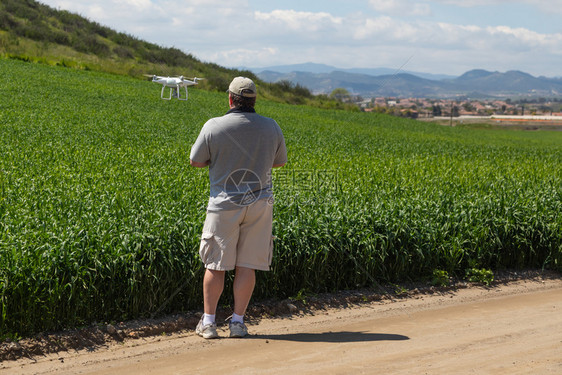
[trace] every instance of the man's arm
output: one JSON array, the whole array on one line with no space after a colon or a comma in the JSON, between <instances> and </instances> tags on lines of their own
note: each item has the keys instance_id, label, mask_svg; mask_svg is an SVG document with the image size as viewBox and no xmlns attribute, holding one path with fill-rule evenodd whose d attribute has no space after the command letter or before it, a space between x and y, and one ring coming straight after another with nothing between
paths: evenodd
<instances>
[{"instance_id":1,"label":"man's arm","mask_svg":"<svg viewBox=\"0 0 562 375\"><path fill-rule=\"evenodd\" d=\"M287 152L285 142L283 135L279 126L275 123L278 133L279 138L278 142L278 146L276 152L273 163L272 168L277 168L282 167L286 164L287 160Z\"/></svg>"},{"instance_id":2,"label":"man's arm","mask_svg":"<svg viewBox=\"0 0 562 375\"><path fill-rule=\"evenodd\" d=\"M197 168L202 168L207 166L211 163L209 161L203 162L198 162L191 160L190 161L190 165Z\"/></svg>"}]
</instances>

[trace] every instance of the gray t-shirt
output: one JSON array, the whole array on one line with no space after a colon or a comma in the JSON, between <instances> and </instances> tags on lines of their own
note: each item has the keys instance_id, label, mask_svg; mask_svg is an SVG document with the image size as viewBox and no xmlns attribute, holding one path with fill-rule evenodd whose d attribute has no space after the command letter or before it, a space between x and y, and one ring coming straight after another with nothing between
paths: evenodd
<instances>
[{"instance_id":1,"label":"gray t-shirt","mask_svg":"<svg viewBox=\"0 0 562 375\"><path fill-rule=\"evenodd\" d=\"M272 196L271 169L273 165L285 164L287 160L287 153L284 138L280 127L273 119L262 116L253 111L237 109L231 109L225 116L210 119L205 123L191 150L190 157L192 161L203 163L209 161L210 198L207 209L211 211L231 210L248 205L259 199L264 199Z\"/></svg>"}]
</instances>

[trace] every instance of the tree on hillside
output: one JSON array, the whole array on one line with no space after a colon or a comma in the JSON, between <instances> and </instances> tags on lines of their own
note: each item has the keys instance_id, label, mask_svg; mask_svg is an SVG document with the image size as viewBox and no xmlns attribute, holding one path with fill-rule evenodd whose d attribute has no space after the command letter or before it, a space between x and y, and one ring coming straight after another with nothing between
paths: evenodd
<instances>
[{"instance_id":1,"label":"tree on hillside","mask_svg":"<svg viewBox=\"0 0 562 375\"><path fill-rule=\"evenodd\" d=\"M462 105L464 109L468 112L472 112L474 111L474 107L470 102L466 102Z\"/></svg>"},{"instance_id":2,"label":"tree on hillside","mask_svg":"<svg viewBox=\"0 0 562 375\"><path fill-rule=\"evenodd\" d=\"M350 97L350 93L344 88L337 88L333 90L330 95L330 98L335 99L342 102L348 100Z\"/></svg>"},{"instance_id":3,"label":"tree on hillside","mask_svg":"<svg viewBox=\"0 0 562 375\"><path fill-rule=\"evenodd\" d=\"M455 105L452 108L452 116L455 117L459 117L460 113L459 115L459 107Z\"/></svg>"},{"instance_id":4,"label":"tree on hillside","mask_svg":"<svg viewBox=\"0 0 562 375\"><path fill-rule=\"evenodd\" d=\"M436 104L438 105L433 105L432 110L433 117L434 116L440 116L442 115L442 111L440 105Z\"/></svg>"}]
</instances>

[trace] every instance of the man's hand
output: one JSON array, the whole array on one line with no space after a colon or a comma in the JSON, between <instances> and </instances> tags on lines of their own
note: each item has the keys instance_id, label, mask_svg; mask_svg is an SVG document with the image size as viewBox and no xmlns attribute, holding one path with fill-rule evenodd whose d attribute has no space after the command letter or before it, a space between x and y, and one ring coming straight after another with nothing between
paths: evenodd
<instances>
[{"instance_id":1,"label":"man's hand","mask_svg":"<svg viewBox=\"0 0 562 375\"><path fill-rule=\"evenodd\" d=\"M198 162L191 160L190 161L190 165L197 168L202 168L207 166L211 163L209 161L203 162Z\"/></svg>"}]
</instances>

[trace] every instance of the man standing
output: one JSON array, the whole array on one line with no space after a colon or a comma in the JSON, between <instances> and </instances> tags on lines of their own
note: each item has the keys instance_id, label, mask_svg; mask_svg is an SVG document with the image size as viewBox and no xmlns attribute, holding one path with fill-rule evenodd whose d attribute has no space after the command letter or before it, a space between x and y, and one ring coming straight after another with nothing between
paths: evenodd
<instances>
[{"instance_id":1,"label":"man standing","mask_svg":"<svg viewBox=\"0 0 562 375\"><path fill-rule=\"evenodd\" d=\"M272 232L272 214L273 206L271 169L283 166L287 161L286 147L281 129L274 120L257 114L254 108L257 95L256 86L250 78L235 77L228 89L230 110L224 116L211 119L205 123L191 150L190 165L201 168L209 165L210 194L200 247L200 255L206 269L203 282L204 313L196 329L197 334L207 339L218 337L215 315L219 299L224 287L225 271L236 270L233 284L234 310L229 326L231 337L245 337L248 333L243 318L255 286L255 270L269 270L273 251Z\"/></svg>"}]
</instances>

